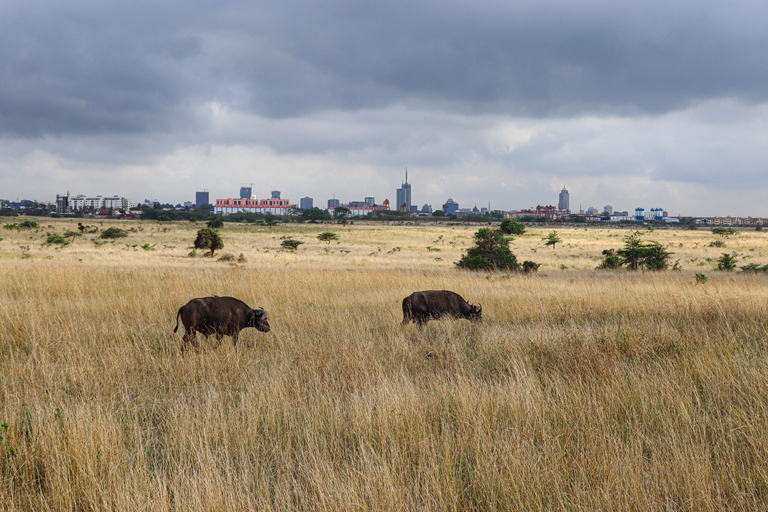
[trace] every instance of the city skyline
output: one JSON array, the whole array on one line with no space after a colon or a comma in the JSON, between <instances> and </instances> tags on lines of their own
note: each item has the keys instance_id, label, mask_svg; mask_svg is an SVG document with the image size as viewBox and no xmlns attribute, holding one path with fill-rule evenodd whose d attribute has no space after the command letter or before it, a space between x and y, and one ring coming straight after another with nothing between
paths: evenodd
<instances>
[{"instance_id":1,"label":"city skyline","mask_svg":"<svg viewBox=\"0 0 768 512\"><path fill-rule=\"evenodd\" d=\"M292 198L337 196L352 200L371 195L394 201L405 165L418 191L411 200L436 206L451 197L464 204L490 204L506 209L554 198L567 182L572 209L609 203L626 210L639 205L666 205L671 214L767 216L764 146L768 133L768 36L768 4L751 1L721 3L651 2L475 2L365 3L352 10L346 2L313 3L302 0L252 5L228 1L190 7L162 0L145 9L121 0L95 8L85 3L42 0L31 5L4 1L0 37L3 64L0 85L0 196L46 200L82 184L97 193L162 197L175 204L190 200L198 188L233 197L242 184L254 183L255 194L266 198L273 188Z\"/></svg>"}]
</instances>

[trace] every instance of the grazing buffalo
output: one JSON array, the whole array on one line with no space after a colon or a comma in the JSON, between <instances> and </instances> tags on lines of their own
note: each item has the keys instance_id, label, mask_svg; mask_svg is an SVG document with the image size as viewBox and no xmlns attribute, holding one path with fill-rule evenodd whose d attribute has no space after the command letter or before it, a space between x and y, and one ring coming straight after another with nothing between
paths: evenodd
<instances>
[{"instance_id":1,"label":"grazing buffalo","mask_svg":"<svg viewBox=\"0 0 768 512\"><path fill-rule=\"evenodd\" d=\"M193 299L179 309L177 316L177 323L173 332L177 332L180 317L185 329L183 340L182 350L186 349L186 345L190 342L197 347L196 331L206 336L215 334L219 343L224 335L232 336L234 346L237 345L238 337L241 330L247 327L254 327L263 332L270 332L270 327L267 318L267 313L264 308L252 309L243 302L235 298L214 296Z\"/></svg>"},{"instance_id":2,"label":"grazing buffalo","mask_svg":"<svg viewBox=\"0 0 768 512\"><path fill-rule=\"evenodd\" d=\"M446 290L416 291L403 300L402 307L404 316L403 325L415 321L420 327L431 318L449 317L460 318L465 318L472 321L481 321L482 305L470 305L457 293Z\"/></svg>"}]
</instances>

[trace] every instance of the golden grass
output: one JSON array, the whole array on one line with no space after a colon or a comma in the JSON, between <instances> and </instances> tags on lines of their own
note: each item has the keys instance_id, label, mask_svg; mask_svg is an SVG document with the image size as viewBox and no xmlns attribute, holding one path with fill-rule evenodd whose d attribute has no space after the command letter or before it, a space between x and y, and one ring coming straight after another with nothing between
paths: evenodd
<instances>
[{"instance_id":1,"label":"golden grass","mask_svg":"<svg viewBox=\"0 0 768 512\"><path fill-rule=\"evenodd\" d=\"M768 353L765 347L768 288L767 276L716 272L707 260L731 249L768 264L768 245L759 232L743 232L724 249L703 248L714 236L707 231L657 231L647 236L671 245L686 271L649 273L595 271L601 249L621 246L622 229L559 229L565 243L553 250L540 244L548 229L531 230L512 246L518 257L544 263L538 276L459 272L452 268L476 228L365 225L225 226L223 253L243 254L248 262L236 265L187 255L197 226L186 223L119 223L137 229L126 239L99 246L83 238L61 250L41 245L42 236L77 226L72 220L51 220L37 232L1 232L0 253L0 501L6 510L749 510L765 508L768 495ZM203 342L201 352L180 353L181 333L172 334L176 312L190 298L213 294L234 296L269 310L272 332L243 331L239 348ZM483 322L435 321L423 328L401 326L401 298L416 289L450 288L483 307ZM296 254L278 250L281 235L305 240ZM341 234L341 240L328 246L313 237L327 229ZM706 272L710 281L696 285L693 272Z\"/></svg>"}]
</instances>

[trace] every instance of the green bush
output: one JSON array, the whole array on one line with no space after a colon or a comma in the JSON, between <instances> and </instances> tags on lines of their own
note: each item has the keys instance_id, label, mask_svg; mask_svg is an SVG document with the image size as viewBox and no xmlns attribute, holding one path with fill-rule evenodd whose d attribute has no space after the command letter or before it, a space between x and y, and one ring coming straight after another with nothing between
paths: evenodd
<instances>
[{"instance_id":1,"label":"green bush","mask_svg":"<svg viewBox=\"0 0 768 512\"><path fill-rule=\"evenodd\" d=\"M523 273L533 273L537 272L541 264L538 264L532 261L531 261L525 260L522 265L522 269Z\"/></svg>"},{"instance_id":2,"label":"green bush","mask_svg":"<svg viewBox=\"0 0 768 512\"><path fill-rule=\"evenodd\" d=\"M509 242L504 235L503 231L499 229L482 228L474 234L474 239L475 245L467 250L467 253L455 264L460 268L475 270L499 270L516 271L520 269L520 265L517 261L516 257L509 248Z\"/></svg>"},{"instance_id":3,"label":"green bush","mask_svg":"<svg viewBox=\"0 0 768 512\"><path fill-rule=\"evenodd\" d=\"M508 219L504 219L501 223L500 229L506 234L523 235L526 229L523 223L520 223L513 219L509 218Z\"/></svg>"},{"instance_id":4,"label":"green bush","mask_svg":"<svg viewBox=\"0 0 768 512\"><path fill-rule=\"evenodd\" d=\"M220 218L216 217L216 218L210 220L206 223L207 227L215 229L224 227L224 221Z\"/></svg>"},{"instance_id":5,"label":"green bush","mask_svg":"<svg viewBox=\"0 0 768 512\"><path fill-rule=\"evenodd\" d=\"M120 228L114 227L110 227L105 230L101 233L100 238L105 239L115 239L129 236L127 232Z\"/></svg>"},{"instance_id":6,"label":"green bush","mask_svg":"<svg viewBox=\"0 0 768 512\"><path fill-rule=\"evenodd\" d=\"M281 247L284 249L292 251L296 251L299 245L303 244L304 242L297 240L290 239L282 240Z\"/></svg>"},{"instance_id":7,"label":"green bush","mask_svg":"<svg viewBox=\"0 0 768 512\"><path fill-rule=\"evenodd\" d=\"M47 237L47 243L50 244L66 245L70 242L66 240L67 239L62 236L57 234L52 234Z\"/></svg>"},{"instance_id":8,"label":"green bush","mask_svg":"<svg viewBox=\"0 0 768 512\"><path fill-rule=\"evenodd\" d=\"M618 250L608 249L603 251L604 260L598 268L607 269L617 269L623 266L630 270L664 270L670 267L669 261L674 253L670 252L660 243L656 241L643 242L640 231L636 231L625 237L625 244L623 248Z\"/></svg>"},{"instance_id":9,"label":"green bush","mask_svg":"<svg viewBox=\"0 0 768 512\"><path fill-rule=\"evenodd\" d=\"M735 253L729 254L724 252L721 257L717 259L717 269L725 271L733 271L736 267L737 258Z\"/></svg>"}]
</instances>

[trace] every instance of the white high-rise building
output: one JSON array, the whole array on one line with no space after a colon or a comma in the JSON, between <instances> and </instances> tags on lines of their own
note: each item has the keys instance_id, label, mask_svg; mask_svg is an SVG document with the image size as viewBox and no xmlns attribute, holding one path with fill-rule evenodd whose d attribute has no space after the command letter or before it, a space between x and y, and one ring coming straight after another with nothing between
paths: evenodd
<instances>
[{"instance_id":1,"label":"white high-rise building","mask_svg":"<svg viewBox=\"0 0 768 512\"><path fill-rule=\"evenodd\" d=\"M562 211L570 211L569 204L569 194L568 190L564 186L559 195L558 209Z\"/></svg>"}]
</instances>

